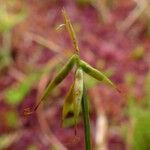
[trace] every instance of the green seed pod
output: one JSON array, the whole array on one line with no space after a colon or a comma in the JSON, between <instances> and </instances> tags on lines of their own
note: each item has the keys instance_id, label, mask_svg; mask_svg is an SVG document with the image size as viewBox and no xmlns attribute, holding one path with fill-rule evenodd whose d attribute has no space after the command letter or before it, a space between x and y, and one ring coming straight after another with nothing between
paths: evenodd
<instances>
[{"instance_id":1,"label":"green seed pod","mask_svg":"<svg viewBox=\"0 0 150 150\"><path fill-rule=\"evenodd\" d=\"M103 81L108 84L114 87L115 87L115 86L109 78L101 72L91 66L85 62L81 60L80 63L81 68L82 66L83 71L91 76L96 79L100 81Z\"/></svg>"},{"instance_id":2,"label":"green seed pod","mask_svg":"<svg viewBox=\"0 0 150 150\"><path fill-rule=\"evenodd\" d=\"M73 101L73 97L74 83L73 83L70 89L69 90L69 91L66 96L63 107L62 116L62 125L65 127L71 124L74 125L74 112Z\"/></svg>"},{"instance_id":3,"label":"green seed pod","mask_svg":"<svg viewBox=\"0 0 150 150\"><path fill-rule=\"evenodd\" d=\"M57 86L58 86L59 82L60 84L62 80L66 77L73 67L78 56L77 55L73 55L66 64L60 71L52 81L51 81L46 89L46 92L45 90L44 94L41 99L42 101L47 99L49 96L52 90Z\"/></svg>"},{"instance_id":4,"label":"green seed pod","mask_svg":"<svg viewBox=\"0 0 150 150\"><path fill-rule=\"evenodd\" d=\"M75 123L76 125L78 118L81 108L81 104L83 92L83 72L82 68L78 68L75 75L74 87L73 94L74 111L74 115Z\"/></svg>"},{"instance_id":5,"label":"green seed pod","mask_svg":"<svg viewBox=\"0 0 150 150\"><path fill-rule=\"evenodd\" d=\"M78 118L81 108L81 104L83 92L83 72L81 68L78 68L75 75L75 79L74 82L71 87L67 95L64 103L63 108L62 120L63 126L68 126L68 124L75 125L73 124L77 124ZM69 121L70 119L70 123Z\"/></svg>"}]
</instances>

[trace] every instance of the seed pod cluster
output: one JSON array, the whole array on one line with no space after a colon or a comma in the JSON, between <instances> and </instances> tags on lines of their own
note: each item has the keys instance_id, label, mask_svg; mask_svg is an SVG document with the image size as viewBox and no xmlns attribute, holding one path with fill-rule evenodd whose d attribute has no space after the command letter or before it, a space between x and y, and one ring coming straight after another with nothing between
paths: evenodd
<instances>
[{"instance_id":1,"label":"seed pod cluster","mask_svg":"<svg viewBox=\"0 0 150 150\"><path fill-rule=\"evenodd\" d=\"M47 100L47 99L54 88L60 84L69 73L71 71L75 64L76 64L77 70L76 68L75 80L73 85L75 85L72 87L76 88L74 94L75 93L76 93L74 97L78 97L79 94L80 96L80 91L76 89L82 89L83 83L83 71L94 78L100 81L102 81L114 87L116 87L115 86L109 78L101 72L91 66L82 60L81 60L77 54L74 54L56 76L48 85L41 99L41 100L38 105L38 107L42 100L43 101ZM69 94L68 97L70 97ZM78 102L78 100L75 101ZM70 93L71 95L71 90ZM68 99L67 97L65 98ZM67 101L69 100L65 100ZM77 105L76 103L75 105ZM77 108L76 109L77 111Z\"/></svg>"},{"instance_id":2,"label":"seed pod cluster","mask_svg":"<svg viewBox=\"0 0 150 150\"><path fill-rule=\"evenodd\" d=\"M98 80L108 84L114 88L117 89L116 87L110 79L101 72L98 70L94 68L84 61L80 59L79 54L79 49L78 44L74 30L69 18L69 17L64 9L63 12L62 10L64 21L63 27L65 25L68 32L70 36L75 53L64 66L48 85L41 98L39 103L37 105L34 110L36 110L42 101L43 101L47 100L51 93L53 89L59 85L66 77L75 65L76 69L75 76L74 75L74 80L65 98L65 99L62 112L62 125L65 126L76 125L78 121L79 115L82 107L83 118L84 122L85 133L86 148L87 150L91 150L90 128L88 109L88 102L87 102L85 86L84 81L84 75L83 77L84 72L88 74L90 76ZM26 110L26 114L30 114L30 110ZM63 25L59 26L62 27L62 26Z\"/></svg>"},{"instance_id":3,"label":"seed pod cluster","mask_svg":"<svg viewBox=\"0 0 150 150\"><path fill-rule=\"evenodd\" d=\"M65 99L65 100L63 107L62 118L62 122L65 126L66 123L65 123L69 117L72 119L73 119L73 124L76 124L78 119L79 114L81 109L81 102L83 94L83 72L84 72L96 79L103 82L108 84L116 88L115 86L110 79L109 79L101 72L91 66L84 61L80 59L79 54L79 49L75 33L73 27L67 14L65 10L62 11L63 14L65 25L69 34L74 48L76 53L73 55L56 76L48 85L40 101L36 107L35 108L37 109L40 103L43 101L47 100L49 96L53 89L59 85L69 73L72 69L75 65L76 66L76 70L73 84L72 84L68 93Z\"/></svg>"}]
</instances>

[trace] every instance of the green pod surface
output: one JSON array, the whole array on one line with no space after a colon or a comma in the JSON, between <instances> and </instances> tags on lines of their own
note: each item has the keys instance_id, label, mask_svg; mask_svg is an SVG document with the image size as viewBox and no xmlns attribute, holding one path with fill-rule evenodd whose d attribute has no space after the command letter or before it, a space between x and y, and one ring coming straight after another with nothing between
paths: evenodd
<instances>
[{"instance_id":1,"label":"green pod surface","mask_svg":"<svg viewBox=\"0 0 150 150\"><path fill-rule=\"evenodd\" d=\"M80 66L81 66L84 72L96 79L100 81L102 81L114 87L115 87L115 86L111 80L105 75L101 72L91 66L85 62L81 60L80 62Z\"/></svg>"},{"instance_id":2,"label":"green pod surface","mask_svg":"<svg viewBox=\"0 0 150 150\"><path fill-rule=\"evenodd\" d=\"M69 122L73 122L70 124L74 124L74 112L73 101L73 97L74 83L73 83L70 88L65 98L64 104L63 104L62 119L62 123L63 127L65 127L69 125L68 121Z\"/></svg>"},{"instance_id":3,"label":"green pod surface","mask_svg":"<svg viewBox=\"0 0 150 150\"><path fill-rule=\"evenodd\" d=\"M78 68L75 75L74 87L73 94L74 111L74 114L75 124L77 123L78 117L81 110L81 104L83 92L83 72L82 68Z\"/></svg>"},{"instance_id":4,"label":"green pod surface","mask_svg":"<svg viewBox=\"0 0 150 150\"><path fill-rule=\"evenodd\" d=\"M74 55L73 55L65 65L56 76L49 84L44 93L41 99L41 101L42 101L46 100L49 96L51 92L55 87L59 85L59 82L60 84L62 80L66 77L73 67L76 61L78 56L76 54Z\"/></svg>"}]
</instances>

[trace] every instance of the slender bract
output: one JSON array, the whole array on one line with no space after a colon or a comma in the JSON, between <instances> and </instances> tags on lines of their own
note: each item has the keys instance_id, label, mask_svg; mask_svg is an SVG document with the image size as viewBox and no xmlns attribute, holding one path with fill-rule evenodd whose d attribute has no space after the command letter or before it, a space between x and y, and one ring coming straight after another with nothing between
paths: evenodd
<instances>
[{"instance_id":1,"label":"slender bract","mask_svg":"<svg viewBox=\"0 0 150 150\"><path fill-rule=\"evenodd\" d=\"M77 122L78 118L81 108L81 103L83 92L83 72L82 68L78 68L75 75L74 87L73 94L74 98L73 96L74 110L74 114L75 116L74 115L75 121L75 125Z\"/></svg>"},{"instance_id":2,"label":"slender bract","mask_svg":"<svg viewBox=\"0 0 150 150\"><path fill-rule=\"evenodd\" d=\"M66 64L64 67L63 65L63 67L53 80L50 82L41 100L46 100L50 94L53 89L66 77L73 67L77 56L75 55L73 55Z\"/></svg>"},{"instance_id":3,"label":"slender bract","mask_svg":"<svg viewBox=\"0 0 150 150\"><path fill-rule=\"evenodd\" d=\"M86 150L92 150L91 138L90 131L90 124L89 113L89 109L88 104L87 95L85 87L85 84L83 89L82 104L82 110L84 125L84 130L85 144Z\"/></svg>"},{"instance_id":4,"label":"slender bract","mask_svg":"<svg viewBox=\"0 0 150 150\"><path fill-rule=\"evenodd\" d=\"M80 66L81 66L84 72L85 72L94 78L100 81L102 81L114 87L115 87L115 86L110 79L108 79L106 75L105 75L101 72L91 66L85 62L81 60L80 62Z\"/></svg>"},{"instance_id":5,"label":"slender bract","mask_svg":"<svg viewBox=\"0 0 150 150\"><path fill-rule=\"evenodd\" d=\"M52 90L66 77L73 67L75 63L78 58L78 55L74 54L69 60L66 64L60 71L52 81L50 82L43 95L36 107L33 109L35 110L37 109L41 102L46 100L49 96L50 95Z\"/></svg>"},{"instance_id":6,"label":"slender bract","mask_svg":"<svg viewBox=\"0 0 150 150\"><path fill-rule=\"evenodd\" d=\"M71 40L73 44L73 46L77 53L79 52L79 49L77 40L75 32L71 23L69 17L64 9L62 11L64 19L65 24L70 36Z\"/></svg>"}]
</instances>

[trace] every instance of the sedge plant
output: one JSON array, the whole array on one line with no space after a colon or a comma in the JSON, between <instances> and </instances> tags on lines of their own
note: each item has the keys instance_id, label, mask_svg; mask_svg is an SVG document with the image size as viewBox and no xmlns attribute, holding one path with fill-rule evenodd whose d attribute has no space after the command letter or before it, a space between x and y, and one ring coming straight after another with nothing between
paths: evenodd
<instances>
[{"instance_id":1,"label":"sedge plant","mask_svg":"<svg viewBox=\"0 0 150 150\"><path fill-rule=\"evenodd\" d=\"M76 126L78 122L79 115L82 109L82 111L84 124L85 136L85 144L86 150L91 150L92 148L91 142L90 127L89 112L87 98L86 88L84 82L84 72L89 75L98 80L108 84L113 87L116 88L112 81L100 71L94 68L90 65L80 58L80 56L79 52L80 52L75 32L72 24L71 23L70 19L66 11L63 8L62 12L64 19L64 24L68 32L74 49L74 53L55 77L50 82L44 92L39 102L35 108L34 110L36 110L41 103L47 100L54 88L55 88L63 81L73 68L74 67L75 67L74 78L74 80L65 98L65 99L62 112L62 125L65 126L68 118L71 113L71 119L73 120L73 124Z\"/></svg>"}]
</instances>

